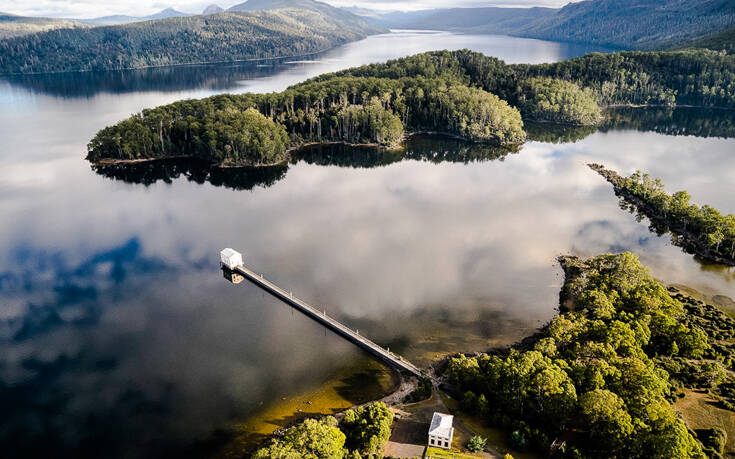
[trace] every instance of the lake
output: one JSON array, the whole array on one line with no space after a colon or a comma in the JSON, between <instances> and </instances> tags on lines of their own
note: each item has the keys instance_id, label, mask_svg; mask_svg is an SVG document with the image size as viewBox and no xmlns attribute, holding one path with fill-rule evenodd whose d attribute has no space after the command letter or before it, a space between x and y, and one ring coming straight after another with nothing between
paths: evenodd
<instances>
[{"instance_id":1,"label":"lake","mask_svg":"<svg viewBox=\"0 0 735 459\"><path fill-rule=\"evenodd\" d=\"M735 115L729 111L640 109L615 111L611 122L596 130L529 125L532 139L515 153L434 137L411 137L403 154L361 148L323 147L306 150L290 165L268 170L211 171L192 161L152 163L136 168L95 170L84 160L87 143L98 130L146 107L224 92L277 91L318 74L429 50L468 48L514 62L551 62L602 49L507 37L396 30L305 59L118 72L0 78L0 431L2 455L30 457L88 457L235 456L277 427L307 413L330 412L389 393L393 383L390 372L341 339L247 283L230 285L219 270L218 253L224 246L243 251L247 265L370 338L421 365L445 354L508 344L531 333L555 314L563 275L555 260L559 254L589 255L634 250L660 279L735 299L735 269L699 262L620 208L610 185L585 165L596 161L627 175L639 168L663 179L670 191L688 189L695 201L735 213Z\"/></svg>"}]
</instances>

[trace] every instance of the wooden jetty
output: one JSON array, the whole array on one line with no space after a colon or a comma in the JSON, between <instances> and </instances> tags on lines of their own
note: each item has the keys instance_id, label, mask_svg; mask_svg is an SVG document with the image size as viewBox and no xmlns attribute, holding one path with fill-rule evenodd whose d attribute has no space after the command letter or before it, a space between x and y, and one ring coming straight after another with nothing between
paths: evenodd
<instances>
[{"instance_id":1,"label":"wooden jetty","mask_svg":"<svg viewBox=\"0 0 735 459\"><path fill-rule=\"evenodd\" d=\"M325 311L320 311L294 296L291 292L288 292L241 264L236 266L228 266L223 260L223 267L239 274L265 291L336 333L374 356L389 366L402 372L418 377L422 377L422 371L410 362L378 345L369 339L327 315Z\"/></svg>"}]
</instances>

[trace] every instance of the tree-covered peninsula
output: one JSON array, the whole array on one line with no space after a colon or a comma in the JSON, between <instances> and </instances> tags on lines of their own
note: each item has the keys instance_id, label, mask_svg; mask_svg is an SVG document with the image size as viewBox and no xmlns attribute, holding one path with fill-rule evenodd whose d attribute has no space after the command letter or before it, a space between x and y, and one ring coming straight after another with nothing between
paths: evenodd
<instances>
[{"instance_id":1,"label":"tree-covered peninsula","mask_svg":"<svg viewBox=\"0 0 735 459\"><path fill-rule=\"evenodd\" d=\"M601 107L625 105L693 105L707 107L735 107L735 57L708 51L595 54L554 64L530 65L507 65L503 61L466 50L432 52L320 76L279 93L263 94L222 95L200 100L191 100L143 111L120 123L102 130L89 144L88 159L93 162L111 160L122 161L176 157L196 157L219 165L238 166L274 164L288 160L288 151L310 143L342 142L396 147L406 133L439 132L468 140L503 145L520 145L526 138L522 119L582 126L599 124L603 119ZM263 133L269 126L277 131L267 137Z\"/></svg>"},{"instance_id":2,"label":"tree-covered peninsula","mask_svg":"<svg viewBox=\"0 0 735 459\"><path fill-rule=\"evenodd\" d=\"M560 259L567 278L561 294L561 313L538 333L512 348L469 357L461 355L450 360L444 372L450 381L464 391L462 406L507 429L514 447L549 454L549 444L555 457L586 458L720 458L724 447L719 429L694 433L690 430L671 405L690 389L709 390L727 410L732 408L733 366L733 320L717 310L704 307L692 299L684 308L682 295L668 292L630 252L617 255L603 255L586 260L570 257Z\"/></svg>"},{"instance_id":3,"label":"tree-covered peninsula","mask_svg":"<svg viewBox=\"0 0 735 459\"><path fill-rule=\"evenodd\" d=\"M156 159L185 156L199 158L221 166L255 166L282 163L288 159L289 151L311 143L338 142L398 147L406 132L440 132L472 141L485 142L497 145L513 145L523 143L525 134L520 113L498 97L481 89L470 87L450 78L408 78L337 77L324 81L313 81L298 85L280 93L262 94L222 95L200 100L187 100L143 112L99 132L89 144L88 160L96 162Z\"/></svg>"},{"instance_id":4,"label":"tree-covered peninsula","mask_svg":"<svg viewBox=\"0 0 735 459\"><path fill-rule=\"evenodd\" d=\"M654 230L660 234L671 232L674 243L687 249L708 260L733 266L735 262L735 214L724 215L716 209L708 205L701 206L691 203L691 196L685 191L679 191L670 196L665 190L663 182L639 171L627 178L598 164L588 165L613 185L615 193L620 197L624 205L642 216L648 217Z\"/></svg>"}]
</instances>

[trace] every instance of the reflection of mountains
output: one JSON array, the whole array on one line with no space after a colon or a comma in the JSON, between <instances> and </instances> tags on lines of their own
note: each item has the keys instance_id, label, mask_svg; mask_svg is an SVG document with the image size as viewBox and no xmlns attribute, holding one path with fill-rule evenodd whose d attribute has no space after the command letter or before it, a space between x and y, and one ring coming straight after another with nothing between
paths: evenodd
<instances>
[{"instance_id":1,"label":"reflection of mountains","mask_svg":"<svg viewBox=\"0 0 735 459\"><path fill-rule=\"evenodd\" d=\"M222 91L235 87L239 81L256 79L274 75L292 66L285 63L288 59L280 59L271 61L260 61L222 64L163 67L134 70L97 72L65 73L37 75L20 75L7 78L11 84L23 87L32 91L66 98L91 97L102 92L117 94L132 92L157 91L171 92L203 88Z\"/></svg>"},{"instance_id":2,"label":"reflection of mountains","mask_svg":"<svg viewBox=\"0 0 735 459\"><path fill-rule=\"evenodd\" d=\"M298 152L296 162L302 161L313 165L359 168L372 168L387 165L409 159L438 163L445 162L467 163L478 161L502 160L505 156L516 151L487 145L471 143L449 138L436 136L414 136L407 141L404 151L389 151L372 147L351 146L340 144L311 146ZM151 185L159 181L169 183L183 176L190 181L202 184L206 182L216 186L222 186L238 190L251 190L257 187L267 188L284 178L288 169L287 165L270 167L250 168L215 168L200 160L192 159L172 159L108 166L91 166L97 173L106 177L134 184Z\"/></svg>"}]
</instances>

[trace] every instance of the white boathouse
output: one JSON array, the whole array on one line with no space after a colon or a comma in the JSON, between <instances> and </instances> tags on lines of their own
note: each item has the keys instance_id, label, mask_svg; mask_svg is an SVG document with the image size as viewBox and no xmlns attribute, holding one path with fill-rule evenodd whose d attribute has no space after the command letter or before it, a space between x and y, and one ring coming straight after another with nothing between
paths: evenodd
<instances>
[{"instance_id":1,"label":"white boathouse","mask_svg":"<svg viewBox=\"0 0 735 459\"><path fill-rule=\"evenodd\" d=\"M232 270L238 267L243 265L243 259L242 254L230 248L226 248L220 252L220 258L221 264Z\"/></svg>"},{"instance_id":2,"label":"white boathouse","mask_svg":"<svg viewBox=\"0 0 735 459\"><path fill-rule=\"evenodd\" d=\"M451 448L454 433L453 422L453 416L451 415L435 412L432 419L428 434L429 439L427 443L431 446L447 449Z\"/></svg>"}]
</instances>

